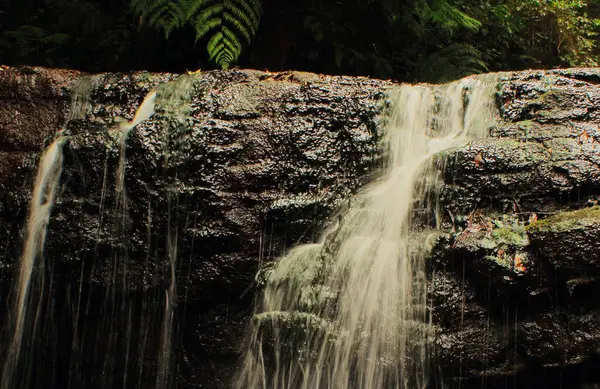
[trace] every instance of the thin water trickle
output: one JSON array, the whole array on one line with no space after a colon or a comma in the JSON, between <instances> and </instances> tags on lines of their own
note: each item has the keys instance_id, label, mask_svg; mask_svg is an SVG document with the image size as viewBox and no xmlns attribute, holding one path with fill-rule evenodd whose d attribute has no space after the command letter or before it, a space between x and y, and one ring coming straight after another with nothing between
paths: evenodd
<instances>
[{"instance_id":1,"label":"thin water trickle","mask_svg":"<svg viewBox=\"0 0 600 389\"><path fill-rule=\"evenodd\" d=\"M129 375L130 371L139 372L141 377L144 366L143 360L147 344L145 339L151 328L152 320L154 297L144 292L142 299L129 292L131 277L129 273L129 261L128 242L131 232L128 198L125 186L127 141L132 130L153 115L155 110L156 90L150 90L138 107L132 120L121 123L115 128L109 129L109 133L117 133L119 137L119 156L115 174L115 188L114 207L110 216L104 214L105 200L108 189L108 154L105 160L100 203L100 221L98 227L98 240L102 239L102 232L105 216L108 216L107 220L114 221L113 230L108 233L115 236L117 244L113 247L110 277L101 310L100 323L97 330L95 343L89 343L96 347L105 347L109 356L101 355L92 355L93 373L88 377L83 377L84 380L99 380L103 388L113 387L120 378L122 388L129 387L130 383L137 380ZM137 345L133 339L138 335L142 339ZM92 327L97 324L91 323Z\"/></svg>"},{"instance_id":2,"label":"thin water trickle","mask_svg":"<svg viewBox=\"0 0 600 389\"><path fill-rule=\"evenodd\" d=\"M49 219L59 182L63 161L62 146L67 138L59 137L43 152L40 160L31 202L25 237L26 238L20 262L16 285L15 317L13 335L6 354L3 374L2 389L11 388L12 378L22 350L26 347L22 343L27 327L26 320L34 319L35 311L39 309L39 301L33 294L42 292L43 274L43 253ZM39 279L33 280L35 270L38 274ZM27 336L28 340L34 336L33 332Z\"/></svg>"},{"instance_id":3,"label":"thin water trickle","mask_svg":"<svg viewBox=\"0 0 600 389\"><path fill-rule=\"evenodd\" d=\"M426 297L427 287L424 261L431 242L414 243L408 237L412 227L413 199L432 199L425 206L427 213L439 220L437 201L432 194L439 181L439 166L443 158L431 158L446 150L486 136L492 123L494 76L468 78L443 86L402 86L390 96L393 104L392 111L388 117L382 144L389 158L383 177L354 199L342 216L336 230L326 232L320 243L300 246L290 251L271 272L255 316L248 349L235 385L236 389L420 389L427 387L428 373L427 368L431 333Z\"/></svg>"},{"instance_id":4,"label":"thin water trickle","mask_svg":"<svg viewBox=\"0 0 600 389\"><path fill-rule=\"evenodd\" d=\"M30 357L29 350L35 345L36 335L40 328L38 322L42 306L45 278L44 248L51 211L56 197L63 165L63 146L69 137L62 135L71 121L85 117L89 103L89 94L92 86L90 78L83 78L73 89L73 93L71 105L64 127L57 132L57 136L41 155L35 180L26 227L24 245L18 268L14 290L15 296L14 305L11 309L13 320L10 324L11 334L4 356L4 362L1 389L10 389L16 385L24 387L23 383L30 379L27 372L21 374L19 366L21 362L26 366ZM24 366L23 370L27 371L28 367Z\"/></svg>"},{"instance_id":5,"label":"thin water trickle","mask_svg":"<svg viewBox=\"0 0 600 389\"><path fill-rule=\"evenodd\" d=\"M125 200L124 180L125 174L126 152L126 143L131 130L144 121L148 120L154 113L156 96L156 90L151 90L146 96L136 111L134 117L130 122L122 123L121 126L121 141L119 155L119 161L117 169L116 191L117 195L117 204L120 204L124 206Z\"/></svg>"},{"instance_id":6,"label":"thin water trickle","mask_svg":"<svg viewBox=\"0 0 600 389\"><path fill-rule=\"evenodd\" d=\"M163 161L162 180L170 185L177 181L177 168L171 176L169 162L183 163L187 156L179 152L184 143L182 139L189 130L186 114L189 110L189 101L192 89L192 78L182 77L174 81L159 85L148 93L138 108L133 119L109 130L109 133L119 135L119 158L115 173L115 191L114 212L106 219L115 222L111 235L115 237L116 244L112 247L112 260L100 318L100 324L90 323L90 327L97 329L90 344L105 349L103 354L93 354L89 363L93 374L83 379L89 382L100 381L100 387L147 388L151 376L155 379L153 386L159 389L168 389L172 380L172 340L174 329L176 290L176 272L179 240L176 226L179 222L176 215L181 208L177 198L169 187L167 191L167 215L166 248L161 238L153 243L155 227L152 212L156 204L151 204L149 195L147 207L146 236L147 253L140 264L137 258L130 258L128 242L135 227L130 224L128 199L125 184L127 159L126 150L129 133L138 125L152 117L157 112L161 112L155 127L161 129ZM167 254L166 285L163 310L163 290L153 287L164 275L156 272L155 266L160 265L162 253ZM141 290L131 292L131 282L141 282ZM129 272L132 266L139 270L142 264L143 275L140 281L138 272ZM149 358L156 349L157 359L149 364ZM107 181L105 172L102 192L104 197ZM158 331L161 336L153 337Z\"/></svg>"},{"instance_id":7,"label":"thin water trickle","mask_svg":"<svg viewBox=\"0 0 600 389\"><path fill-rule=\"evenodd\" d=\"M176 271L179 264L179 222L177 215L182 206L180 199L176 192L175 187L178 179L179 169L175 168L173 176L168 178L171 187L167 193L167 234L168 286L165 291L163 317L157 364L156 389L168 389L172 384L172 346L174 331L174 322L177 294L177 276ZM171 83L161 86L158 92L163 103L162 107L163 111L169 118L169 123L164 124L162 144L163 142L164 170L165 179L171 165L178 166L187 158L184 150L186 137L189 127L187 122L189 117L191 93L194 82L194 77L183 75Z\"/></svg>"}]
</instances>

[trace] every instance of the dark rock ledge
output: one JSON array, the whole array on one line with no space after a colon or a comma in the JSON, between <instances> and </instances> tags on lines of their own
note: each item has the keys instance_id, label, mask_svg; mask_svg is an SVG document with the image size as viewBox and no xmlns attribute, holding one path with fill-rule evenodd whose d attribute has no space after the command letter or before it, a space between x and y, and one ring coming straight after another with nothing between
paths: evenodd
<instances>
[{"instance_id":1,"label":"dark rock ledge","mask_svg":"<svg viewBox=\"0 0 600 389\"><path fill-rule=\"evenodd\" d=\"M145 73L85 75L78 72L37 68L0 70L0 301L4 305L10 288L12 268L21 251L23 226L39 152L65 120L74 86L87 76L92 86L88 116L69 123L61 190L49 227L46 260L51 265L53 302L47 325L62 328L73 319L73 301L84 301L90 315L84 322L97 337L81 341L85 346L99 344L112 333L99 319L106 308L106 297L119 279L133 311L143 317L152 311L155 317L144 335L156 339L167 274L168 197L178 200L171 217L171 230L178 230L179 251L176 356L179 388L227 388L243 345L243 336L255 293L253 278L260 262L273 260L294 244L313 240L341 201L371 179L379 160L377 120L391 82L365 78L335 77L296 72L270 73L248 70L204 72L193 76L188 117L181 123L164 109L134 129L127 144L126 184L129 200L125 235L115 208L114 186L120 145L112 130L131 118L147 92L177 75ZM448 212L442 233L432 255L430 277L437 337L434 382L445 387L593 388L600 380L600 211L596 206L600 193L600 69L568 69L503 73L496 98L501 118L489 138L450 152L440 199ZM39 373L48 388L62 388L74 354L68 328L46 342L57 362ZM159 143L165 127L181 132L171 143L172 155L166 163ZM153 347L141 363L152 366ZM114 259L127 251L127 267ZM123 374L125 367L116 365L114 375ZM79 385L90 389L100 384L87 382ZM185 147L178 146L180 137L186 137ZM95 363L82 355L83 365Z\"/></svg>"}]
</instances>

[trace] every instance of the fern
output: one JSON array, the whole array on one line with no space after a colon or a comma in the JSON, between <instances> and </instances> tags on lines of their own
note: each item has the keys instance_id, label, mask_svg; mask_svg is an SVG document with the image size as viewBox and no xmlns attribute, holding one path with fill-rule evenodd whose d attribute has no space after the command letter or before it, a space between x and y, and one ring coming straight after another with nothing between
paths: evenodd
<instances>
[{"instance_id":1,"label":"fern","mask_svg":"<svg viewBox=\"0 0 600 389\"><path fill-rule=\"evenodd\" d=\"M181 7L181 3L171 0L132 0L131 5L134 12L140 15L142 21L144 21L150 26L164 31L166 37L168 38L170 34L174 29L182 27L186 21L185 9Z\"/></svg>"},{"instance_id":2,"label":"fern","mask_svg":"<svg viewBox=\"0 0 600 389\"><path fill-rule=\"evenodd\" d=\"M427 19L437 23L442 26L454 30L460 28L464 28L474 32L478 31L482 26L482 23L463 12L455 6L449 3L448 0L429 0L422 5L423 9L422 10Z\"/></svg>"},{"instance_id":3,"label":"fern","mask_svg":"<svg viewBox=\"0 0 600 389\"><path fill-rule=\"evenodd\" d=\"M7 31L0 36L0 46L6 48L16 49L21 57L26 57L30 54L35 52L42 51L48 52L66 43L70 38L69 34L59 33L51 33L41 28L29 25L24 25L12 31Z\"/></svg>"},{"instance_id":4,"label":"fern","mask_svg":"<svg viewBox=\"0 0 600 389\"><path fill-rule=\"evenodd\" d=\"M488 70L481 58L481 52L471 45L464 43L457 43L442 49L428 56L419 62L417 69L416 79L428 82L448 82L471 74L480 73Z\"/></svg>"},{"instance_id":5,"label":"fern","mask_svg":"<svg viewBox=\"0 0 600 389\"><path fill-rule=\"evenodd\" d=\"M143 20L149 25L164 31L166 38L175 28L180 28L187 24L192 26L196 35L196 41L208 37L207 50L210 60L223 69L227 69L236 63L245 46L250 44L259 26L261 13L261 0L132 0L131 5L134 12L140 15Z\"/></svg>"}]
</instances>

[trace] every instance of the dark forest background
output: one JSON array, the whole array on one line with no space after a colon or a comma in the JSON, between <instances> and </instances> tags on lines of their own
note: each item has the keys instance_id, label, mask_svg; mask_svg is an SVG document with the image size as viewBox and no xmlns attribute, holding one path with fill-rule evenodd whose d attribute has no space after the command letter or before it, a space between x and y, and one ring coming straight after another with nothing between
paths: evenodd
<instances>
[{"instance_id":1,"label":"dark forest background","mask_svg":"<svg viewBox=\"0 0 600 389\"><path fill-rule=\"evenodd\" d=\"M600 28L600 0L577 1L569 0L237 0L0 0L0 65L36 65L77 69L91 72L140 70L177 72L235 66L275 71L292 69L331 74L359 75L408 81L446 81L474 72L576 66L597 66L600 62L598 35ZM231 46L229 52L215 54L215 31L232 32L219 37ZM243 20L252 16L252 7L259 11L260 20ZM248 25L249 39L241 37L244 28ZM228 9L238 11L233 18L225 14ZM226 22L232 22L232 29L226 30Z\"/></svg>"}]
</instances>

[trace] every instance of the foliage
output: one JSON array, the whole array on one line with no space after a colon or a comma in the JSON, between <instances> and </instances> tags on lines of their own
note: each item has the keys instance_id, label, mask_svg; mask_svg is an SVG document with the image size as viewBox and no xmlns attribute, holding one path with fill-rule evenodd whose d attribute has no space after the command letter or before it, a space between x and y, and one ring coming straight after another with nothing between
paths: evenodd
<instances>
[{"instance_id":1,"label":"foliage","mask_svg":"<svg viewBox=\"0 0 600 389\"><path fill-rule=\"evenodd\" d=\"M294 69L334 74L361 75L410 81L444 82L471 73L517 69L599 65L600 0L358 0L343 2L336 0L288 0L281 2L270 0L24 0L18 1L0 0L0 57L5 64L34 64L77 68L92 71L145 69L155 71L178 71L215 66L226 68L236 65L276 71ZM206 50L198 50L195 43L206 45Z\"/></svg>"},{"instance_id":2,"label":"foliage","mask_svg":"<svg viewBox=\"0 0 600 389\"><path fill-rule=\"evenodd\" d=\"M471 74L479 73L488 70L481 57L480 51L471 44L461 43L456 43L435 52L424 58L416 67L416 78L423 81L432 82L447 82Z\"/></svg>"},{"instance_id":3,"label":"foliage","mask_svg":"<svg viewBox=\"0 0 600 389\"><path fill-rule=\"evenodd\" d=\"M515 10L520 19L519 29L532 37L532 45L544 45L556 48L560 59L568 65L577 66L598 66L599 61L598 54L594 52L597 47L597 37L600 25L600 19L589 17L587 2L579 0L546 1L524 0L514 1Z\"/></svg>"},{"instance_id":4,"label":"foliage","mask_svg":"<svg viewBox=\"0 0 600 389\"><path fill-rule=\"evenodd\" d=\"M600 31L600 3L596 0L515 0L499 1L480 0L467 9L484 21L484 34L478 38L480 50L486 53L485 60L498 70L505 69L534 67L579 66L597 66L600 58L597 36Z\"/></svg>"},{"instance_id":5,"label":"foliage","mask_svg":"<svg viewBox=\"0 0 600 389\"><path fill-rule=\"evenodd\" d=\"M5 48L11 50L16 50L16 55L25 59L30 57L34 54L40 54L46 58L55 50L69 40L70 35L62 33L51 33L41 28L28 25L23 25L14 30L4 32L0 37L0 48Z\"/></svg>"},{"instance_id":6,"label":"foliage","mask_svg":"<svg viewBox=\"0 0 600 389\"><path fill-rule=\"evenodd\" d=\"M261 5L259 0L132 0L131 5L135 13L140 15L149 25L164 31L167 38L173 30L189 24L193 27L197 40L201 39L211 33L207 45L207 52L211 61L225 69L236 63L242 51L244 45L248 45L256 33L260 21Z\"/></svg>"}]
</instances>

